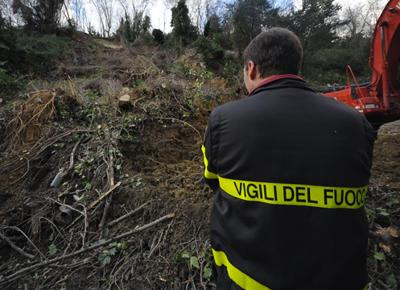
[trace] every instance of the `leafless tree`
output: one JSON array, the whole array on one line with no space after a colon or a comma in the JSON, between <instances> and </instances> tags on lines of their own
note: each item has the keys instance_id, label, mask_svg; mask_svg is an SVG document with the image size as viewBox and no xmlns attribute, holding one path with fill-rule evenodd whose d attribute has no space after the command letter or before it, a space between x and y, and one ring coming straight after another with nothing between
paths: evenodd
<instances>
[{"instance_id":1,"label":"leafless tree","mask_svg":"<svg viewBox=\"0 0 400 290\"><path fill-rule=\"evenodd\" d=\"M24 21L26 28L30 30L34 30L42 32L52 32L56 30L59 24L61 17L61 10L65 5L63 0L13 0L11 6L14 14L18 14Z\"/></svg>"},{"instance_id":2,"label":"leafless tree","mask_svg":"<svg viewBox=\"0 0 400 290\"><path fill-rule=\"evenodd\" d=\"M139 14L144 14L151 3L151 0L118 0L121 5L124 11L125 15L129 15L132 18Z\"/></svg>"},{"instance_id":3,"label":"leafless tree","mask_svg":"<svg viewBox=\"0 0 400 290\"><path fill-rule=\"evenodd\" d=\"M128 18L131 26L132 34L135 35L139 35L144 27L146 31L150 28L150 18L146 15L146 11L151 3L151 0L119 0L120 4L123 9L124 14L124 18Z\"/></svg>"},{"instance_id":4,"label":"leafless tree","mask_svg":"<svg viewBox=\"0 0 400 290\"><path fill-rule=\"evenodd\" d=\"M344 8L344 19L346 24L344 33L353 40L357 35L371 36L375 27L376 22L381 13L385 3L381 0L368 0L367 3L358 5L353 7L348 7Z\"/></svg>"},{"instance_id":5,"label":"leafless tree","mask_svg":"<svg viewBox=\"0 0 400 290\"><path fill-rule=\"evenodd\" d=\"M12 6L11 1L7 0L0 0L0 10L1 16L7 23L11 25L14 24L16 20L12 11Z\"/></svg>"},{"instance_id":6,"label":"leafless tree","mask_svg":"<svg viewBox=\"0 0 400 290\"><path fill-rule=\"evenodd\" d=\"M67 6L69 11L70 11L70 15L69 15L74 22L78 29L85 30L86 16L86 12L83 0L68 0L68 4L65 6Z\"/></svg>"},{"instance_id":7,"label":"leafless tree","mask_svg":"<svg viewBox=\"0 0 400 290\"><path fill-rule=\"evenodd\" d=\"M207 20L212 14L217 14L217 16L222 8L223 10L223 5L222 0L188 0L187 4L189 9L192 22L196 25L199 30L202 31Z\"/></svg>"},{"instance_id":8,"label":"leafless tree","mask_svg":"<svg viewBox=\"0 0 400 290\"><path fill-rule=\"evenodd\" d=\"M101 28L101 34L105 37L110 37L113 24L114 11L115 5L115 0L90 0L93 5L95 8L98 14Z\"/></svg>"}]
</instances>

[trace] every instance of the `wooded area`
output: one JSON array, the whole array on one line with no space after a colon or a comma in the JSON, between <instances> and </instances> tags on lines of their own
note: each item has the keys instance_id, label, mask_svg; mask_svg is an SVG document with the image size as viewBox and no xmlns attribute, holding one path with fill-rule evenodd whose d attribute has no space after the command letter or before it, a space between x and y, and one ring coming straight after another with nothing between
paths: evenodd
<instances>
[{"instance_id":1,"label":"wooded area","mask_svg":"<svg viewBox=\"0 0 400 290\"><path fill-rule=\"evenodd\" d=\"M232 55L239 56L250 40L264 28L275 26L287 27L299 35L303 43L305 52L303 74L309 81L319 85L342 83L344 79L344 66L349 63L362 82L369 77L368 61L370 38L374 28L374 24L381 8L378 1L367 2L361 6L343 9L331 0L304 0L298 10L289 1L284 5L278 5L267 0L240 0L228 3L218 0L192 0L189 4L182 0L176 2L168 0L167 3L172 12L171 33L165 33L159 29L152 29L151 20L147 13L150 4L149 0L132 1L122 0L103 1L99 0L91 0L100 21L99 29L95 30L93 25L87 17L82 0L36 1L4 1L0 2L1 14L0 26L3 45L0 49L0 58L5 69L14 74L21 70L20 59L31 59L30 52L33 57L48 58L47 62L51 63L58 53L64 51L63 42L55 39L52 46L39 53L31 43L29 48L23 38L37 33L70 37L74 32L82 30L99 37L118 38L129 45L137 45L141 43L157 43L164 47L181 51L185 47L195 48L202 54L205 62L210 68L221 72L230 70L237 74L239 65Z\"/></svg>"}]
</instances>

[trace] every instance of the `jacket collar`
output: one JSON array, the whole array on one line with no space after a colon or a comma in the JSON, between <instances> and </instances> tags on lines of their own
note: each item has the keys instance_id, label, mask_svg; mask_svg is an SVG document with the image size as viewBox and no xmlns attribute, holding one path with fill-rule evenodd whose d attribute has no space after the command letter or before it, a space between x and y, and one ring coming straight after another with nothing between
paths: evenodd
<instances>
[{"instance_id":1,"label":"jacket collar","mask_svg":"<svg viewBox=\"0 0 400 290\"><path fill-rule=\"evenodd\" d=\"M273 75L263 80L258 84L256 88L252 90L253 91L249 93L249 96L253 95L259 92L264 90L271 89L289 87L293 87L302 88L308 90L313 90L308 87L307 87L303 78L297 75L293 74L281 74L279 75Z\"/></svg>"}]
</instances>

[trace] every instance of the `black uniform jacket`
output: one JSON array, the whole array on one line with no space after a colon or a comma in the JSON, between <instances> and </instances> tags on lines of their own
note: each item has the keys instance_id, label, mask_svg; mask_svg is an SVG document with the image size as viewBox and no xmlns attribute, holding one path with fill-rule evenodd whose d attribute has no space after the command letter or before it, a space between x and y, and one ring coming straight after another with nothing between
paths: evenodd
<instances>
[{"instance_id":1,"label":"black uniform jacket","mask_svg":"<svg viewBox=\"0 0 400 290\"><path fill-rule=\"evenodd\" d=\"M224 267L230 279L241 288L253 290L263 289L308 290L362 290L368 282L366 269L367 221L363 205L369 180L375 132L363 115L348 106L314 92L296 75L274 77L266 81L246 98L217 107L210 116L203 147L206 182L215 189L215 198L211 221L211 240L215 266Z\"/></svg>"}]
</instances>

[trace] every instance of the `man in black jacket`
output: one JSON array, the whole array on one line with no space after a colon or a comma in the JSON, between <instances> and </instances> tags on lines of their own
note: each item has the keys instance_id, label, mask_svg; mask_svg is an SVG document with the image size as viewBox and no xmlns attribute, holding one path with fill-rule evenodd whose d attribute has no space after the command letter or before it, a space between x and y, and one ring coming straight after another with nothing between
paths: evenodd
<instances>
[{"instance_id":1,"label":"man in black jacket","mask_svg":"<svg viewBox=\"0 0 400 290\"><path fill-rule=\"evenodd\" d=\"M365 288L368 282L366 267L366 253L368 226L364 208L364 201L369 181L374 137L374 131L364 116L352 108L317 93L310 89L298 74L302 60L302 48L298 37L287 29L273 28L259 34L244 51L244 81L249 94L247 98L217 107L210 116L203 148L205 168L204 176L207 182L215 191L215 198L211 221L211 242L216 271L217 289L282 290L360 290Z\"/></svg>"}]
</instances>

